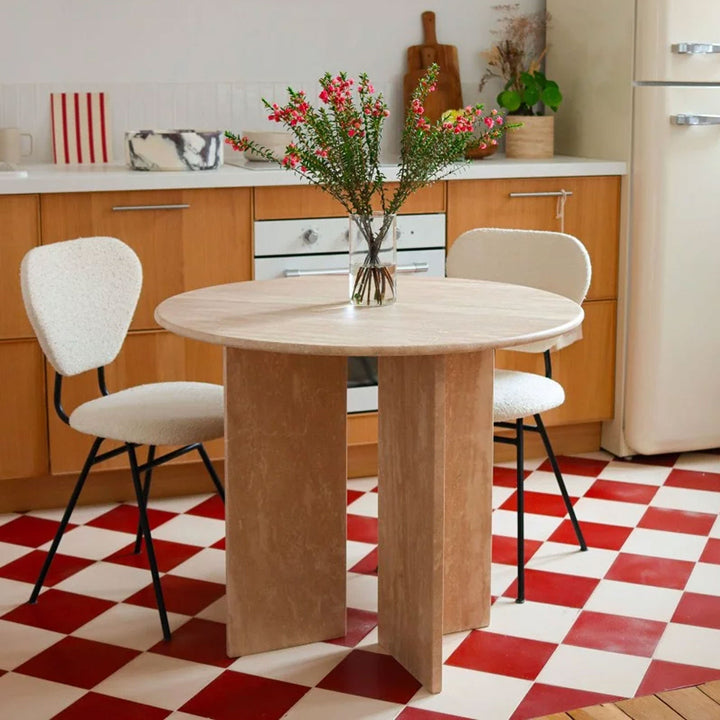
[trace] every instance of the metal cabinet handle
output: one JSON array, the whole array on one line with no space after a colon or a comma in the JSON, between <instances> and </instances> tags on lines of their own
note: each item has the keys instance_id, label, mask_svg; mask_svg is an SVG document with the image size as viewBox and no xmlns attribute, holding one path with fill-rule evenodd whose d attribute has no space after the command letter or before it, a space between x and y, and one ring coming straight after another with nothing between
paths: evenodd
<instances>
[{"instance_id":1,"label":"metal cabinet handle","mask_svg":"<svg viewBox=\"0 0 720 720\"><path fill-rule=\"evenodd\" d=\"M284 270L284 277L318 276L319 275L342 275L348 273L348 267L343 268L336 268L311 270L289 269ZM429 264L425 262L420 263L414 263L407 265L398 265L395 271L401 273L420 273L429 271Z\"/></svg>"},{"instance_id":2,"label":"metal cabinet handle","mask_svg":"<svg viewBox=\"0 0 720 720\"><path fill-rule=\"evenodd\" d=\"M429 271L429 264L426 262L421 262L419 263L413 263L409 265L401 265L397 266L396 271L400 273L421 273Z\"/></svg>"},{"instance_id":3,"label":"metal cabinet handle","mask_svg":"<svg viewBox=\"0 0 720 720\"><path fill-rule=\"evenodd\" d=\"M715 54L720 53L720 44L702 43L686 43L684 42L671 45L672 52L679 54Z\"/></svg>"},{"instance_id":4,"label":"metal cabinet handle","mask_svg":"<svg viewBox=\"0 0 720 720\"><path fill-rule=\"evenodd\" d=\"M317 276L318 275L339 275L348 273L348 268L331 268L329 269L306 270L294 269L286 269L283 273L285 277Z\"/></svg>"},{"instance_id":5,"label":"metal cabinet handle","mask_svg":"<svg viewBox=\"0 0 720 720\"><path fill-rule=\"evenodd\" d=\"M186 209L191 206L188 204L162 204L158 205L140 205L118 206L113 206L112 211L124 211L147 210L167 210Z\"/></svg>"},{"instance_id":6,"label":"metal cabinet handle","mask_svg":"<svg viewBox=\"0 0 720 720\"><path fill-rule=\"evenodd\" d=\"M680 114L671 116L671 122L676 125L701 126L716 125L720 125L720 115L701 115Z\"/></svg>"},{"instance_id":7,"label":"metal cabinet handle","mask_svg":"<svg viewBox=\"0 0 720 720\"><path fill-rule=\"evenodd\" d=\"M528 192L513 192L509 193L509 197L514 198L537 197L568 197L573 195L573 191L558 190L560 191L550 191Z\"/></svg>"}]
</instances>

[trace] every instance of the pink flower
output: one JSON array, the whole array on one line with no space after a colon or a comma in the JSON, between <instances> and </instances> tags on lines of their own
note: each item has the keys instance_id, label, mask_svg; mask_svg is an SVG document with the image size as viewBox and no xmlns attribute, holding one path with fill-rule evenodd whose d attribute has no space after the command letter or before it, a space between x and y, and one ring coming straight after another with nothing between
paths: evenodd
<instances>
[{"instance_id":1,"label":"pink flower","mask_svg":"<svg viewBox=\"0 0 720 720\"><path fill-rule=\"evenodd\" d=\"M419 116L423 115L425 111L423 106L420 100L416 98L412 100L411 104L411 108L414 114Z\"/></svg>"}]
</instances>

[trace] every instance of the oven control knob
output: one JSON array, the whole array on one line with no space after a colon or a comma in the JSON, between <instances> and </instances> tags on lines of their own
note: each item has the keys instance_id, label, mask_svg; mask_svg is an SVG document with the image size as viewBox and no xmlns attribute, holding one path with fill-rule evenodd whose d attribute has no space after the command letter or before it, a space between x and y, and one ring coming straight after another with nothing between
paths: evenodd
<instances>
[{"instance_id":1,"label":"oven control knob","mask_svg":"<svg viewBox=\"0 0 720 720\"><path fill-rule=\"evenodd\" d=\"M304 243L308 245L312 245L316 243L319 238L319 234L317 230L313 228L309 228L302 233L302 238Z\"/></svg>"}]
</instances>

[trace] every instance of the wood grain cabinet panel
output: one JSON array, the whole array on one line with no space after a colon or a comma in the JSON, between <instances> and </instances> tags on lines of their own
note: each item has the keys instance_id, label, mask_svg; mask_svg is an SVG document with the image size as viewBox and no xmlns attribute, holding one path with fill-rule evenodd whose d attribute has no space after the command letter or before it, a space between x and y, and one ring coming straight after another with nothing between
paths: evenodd
<instances>
[{"instance_id":1,"label":"wood grain cabinet panel","mask_svg":"<svg viewBox=\"0 0 720 720\"><path fill-rule=\"evenodd\" d=\"M247 280L252 278L251 190L247 188L214 188L208 189L46 194L41 198L42 240L43 244L84 236L105 235L117 237L134 249L142 262L144 277L143 288L131 330L157 329L153 316L156 305L169 296L202 286Z\"/></svg>"},{"instance_id":2,"label":"wood grain cabinet panel","mask_svg":"<svg viewBox=\"0 0 720 720\"><path fill-rule=\"evenodd\" d=\"M558 214L558 196L511 197L511 193L544 193L565 190L573 194L566 198L564 210L564 231L578 238L588 250L592 264L592 280L587 300L613 299L617 297L618 239L620 191L620 178L613 176L592 177L532 178L454 181L448 183L447 232L448 249L460 234L475 227L515 228L560 231L562 227Z\"/></svg>"},{"instance_id":3,"label":"wood grain cabinet panel","mask_svg":"<svg viewBox=\"0 0 720 720\"><path fill-rule=\"evenodd\" d=\"M28 338L33 337L33 332L24 310L19 281L19 269L21 261L26 252L39 243L39 201L37 195L5 195L0 198L0 339Z\"/></svg>"},{"instance_id":4,"label":"wood grain cabinet panel","mask_svg":"<svg viewBox=\"0 0 720 720\"><path fill-rule=\"evenodd\" d=\"M112 392L128 387L149 382L187 380L223 384L222 347L182 338L167 332L139 332L128 335L118 358L105 369L108 388ZM90 448L92 437L77 432L60 421L52 407L49 407L49 430L51 469L52 474L79 472ZM68 414L81 403L99 396L96 373L90 372L77 376L65 378L63 382L63 404ZM212 459L224 457L224 441L220 438L205 445ZM124 455L99 465L98 470L129 466ZM54 372L48 365L47 378L47 392L51 403ZM200 460L195 452L180 458L177 462L192 462ZM102 446L104 450L118 445L109 441Z\"/></svg>"},{"instance_id":5,"label":"wood grain cabinet panel","mask_svg":"<svg viewBox=\"0 0 720 720\"><path fill-rule=\"evenodd\" d=\"M259 187L255 189L254 209L256 220L310 218L347 216L347 210L328 194L315 187L297 186L283 186L281 187ZM445 211L445 182L439 182L422 189L411 195L400 209L402 214L440 213ZM387 192L392 194L397 183L387 183Z\"/></svg>"},{"instance_id":6,"label":"wood grain cabinet panel","mask_svg":"<svg viewBox=\"0 0 720 720\"><path fill-rule=\"evenodd\" d=\"M566 396L564 405L542 414L543 420L547 426L599 421L612 418L614 409L614 373L616 301L594 301L584 303L585 317L582 327L583 338L560 351L551 353L553 377L563 386ZM544 362L542 354L511 351L496 351L496 367L544 374Z\"/></svg>"},{"instance_id":7,"label":"wood grain cabinet panel","mask_svg":"<svg viewBox=\"0 0 720 720\"><path fill-rule=\"evenodd\" d=\"M42 352L37 342L33 340L0 341L0 377L2 381L0 412L0 479L36 477L48 472L47 424L45 393L44 363Z\"/></svg>"}]
</instances>

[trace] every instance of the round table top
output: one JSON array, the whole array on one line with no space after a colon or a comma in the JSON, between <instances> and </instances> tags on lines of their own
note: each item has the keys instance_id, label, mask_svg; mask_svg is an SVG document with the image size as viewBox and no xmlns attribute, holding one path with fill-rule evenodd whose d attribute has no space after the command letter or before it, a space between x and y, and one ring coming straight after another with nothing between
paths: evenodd
<instances>
[{"instance_id":1,"label":"round table top","mask_svg":"<svg viewBox=\"0 0 720 720\"><path fill-rule=\"evenodd\" d=\"M394 304L380 307L355 307L348 302L348 276L310 276L245 282L201 288L168 298L157 306L154 317L160 325L177 334L206 342L241 348L293 354L390 356L444 354L513 346L558 336L578 326L584 317L582 307L565 297L529 287L484 281L442 278L399 277L398 298Z\"/></svg>"}]
</instances>

